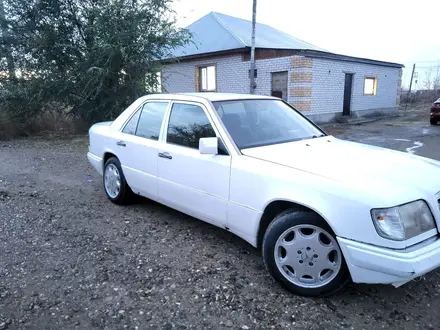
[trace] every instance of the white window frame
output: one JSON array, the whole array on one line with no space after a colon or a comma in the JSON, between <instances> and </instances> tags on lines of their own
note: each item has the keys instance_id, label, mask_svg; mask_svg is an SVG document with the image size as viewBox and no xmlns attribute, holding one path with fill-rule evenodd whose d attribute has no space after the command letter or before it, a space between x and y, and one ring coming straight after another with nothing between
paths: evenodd
<instances>
[{"instance_id":1,"label":"white window frame","mask_svg":"<svg viewBox=\"0 0 440 330\"><path fill-rule=\"evenodd\" d=\"M373 96L377 95L377 89L378 81L377 77L373 76L365 76L364 81L364 87L363 94L367 96ZM367 80L373 80L373 87L372 91L367 93L366 90L367 85L366 87Z\"/></svg>"},{"instance_id":2,"label":"white window frame","mask_svg":"<svg viewBox=\"0 0 440 330\"><path fill-rule=\"evenodd\" d=\"M203 64L205 65L201 65L197 66L197 70L198 72L197 76L198 82L197 81L198 92L216 92L217 90L217 69L216 64ZM210 68L213 67L214 69L214 84L215 84L214 88L209 89L208 86L208 79L209 81L208 74L208 68ZM203 76L202 72L204 68L206 71L206 88L203 88Z\"/></svg>"}]
</instances>

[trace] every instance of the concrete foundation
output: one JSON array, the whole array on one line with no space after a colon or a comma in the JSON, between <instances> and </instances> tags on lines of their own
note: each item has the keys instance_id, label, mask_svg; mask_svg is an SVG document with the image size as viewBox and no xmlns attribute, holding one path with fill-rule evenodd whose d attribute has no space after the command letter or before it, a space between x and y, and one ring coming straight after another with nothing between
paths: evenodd
<instances>
[{"instance_id":1,"label":"concrete foundation","mask_svg":"<svg viewBox=\"0 0 440 330\"><path fill-rule=\"evenodd\" d=\"M391 108L371 109L359 111L352 111L351 115L350 117L354 119L359 118L371 118L390 115L397 114L398 112L398 107L393 107ZM305 115L315 123L320 124L332 122L336 121L342 117L342 113L327 113L309 114L305 113Z\"/></svg>"}]
</instances>

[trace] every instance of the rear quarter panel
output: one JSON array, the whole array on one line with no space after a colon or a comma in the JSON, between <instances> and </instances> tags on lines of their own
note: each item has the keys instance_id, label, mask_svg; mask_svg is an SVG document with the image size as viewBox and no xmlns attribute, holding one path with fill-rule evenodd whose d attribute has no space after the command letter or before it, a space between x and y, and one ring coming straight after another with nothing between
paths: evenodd
<instances>
[{"instance_id":1,"label":"rear quarter panel","mask_svg":"<svg viewBox=\"0 0 440 330\"><path fill-rule=\"evenodd\" d=\"M114 142L117 138L118 131L116 131L110 126L112 122L104 122L93 125L89 130L89 152L102 160L106 152L114 153L115 151L109 146L115 146Z\"/></svg>"}]
</instances>

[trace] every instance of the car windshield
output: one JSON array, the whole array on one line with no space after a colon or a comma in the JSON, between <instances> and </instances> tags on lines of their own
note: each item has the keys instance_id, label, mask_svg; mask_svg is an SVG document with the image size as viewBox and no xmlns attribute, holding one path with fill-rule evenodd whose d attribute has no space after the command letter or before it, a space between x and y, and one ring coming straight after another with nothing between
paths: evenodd
<instances>
[{"instance_id":1,"label":"car windshield","mask_svg":"<svg viewBox=\"0 0 440 330\"><path fill-rule=\"evenodd\" d=\"M273 99L254 99L250 100L241 100L221 101L213 102L215 108L226 128L239 149L242 149L267 145L283 143L324 136L323 132L309 122L292 108L282 101Z\"/></svg>"}]
</instances>

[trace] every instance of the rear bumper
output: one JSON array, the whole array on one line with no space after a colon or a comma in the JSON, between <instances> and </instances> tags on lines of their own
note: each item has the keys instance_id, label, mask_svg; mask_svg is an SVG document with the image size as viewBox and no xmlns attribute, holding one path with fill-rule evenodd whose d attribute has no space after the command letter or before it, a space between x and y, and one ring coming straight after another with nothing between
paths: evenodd
<instances>
[{"instance_id":1,"label":"rear bumper","mask_svg":"<svg viewBox=\"0 0 440 330\"><path fill-rule=\"evenodd\" d=\"M98 157L95 155L89 152L88 152L87 156L88 160L95 170L101 175L103 175L103 167L102 158Z\"/></svg>"},{"instance_id":2,"label":"rear bumper","mask_svg":"<svg viewBox=\"0 0 440 330\"><path fill-rule=\"evenodd\" d=\"M413 247L403 250L397 250L382 248L367 244L357 242L342 238L337 238L342 250L352 277L353 281L359 283L373 283L392 284L397 287L440 266L440 238L436 236L429 239Z\"/></svg>"}]
</instances>

